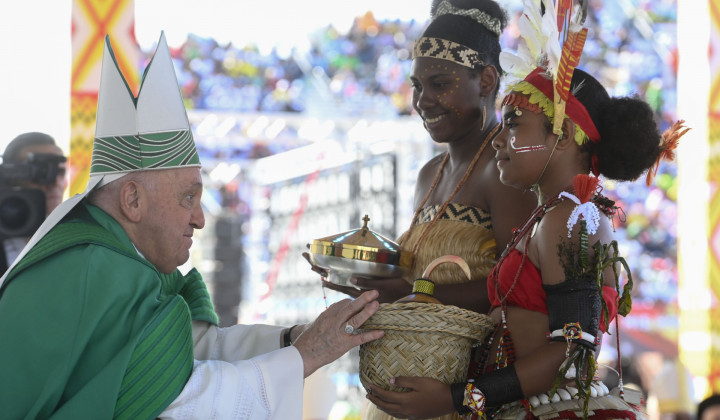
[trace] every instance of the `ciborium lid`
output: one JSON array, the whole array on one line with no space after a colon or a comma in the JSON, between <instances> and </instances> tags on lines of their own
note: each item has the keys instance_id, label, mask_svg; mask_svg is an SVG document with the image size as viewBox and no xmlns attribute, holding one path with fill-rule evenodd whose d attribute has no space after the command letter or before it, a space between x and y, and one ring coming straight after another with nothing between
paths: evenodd
<instances>
[{"instance_id":1,"label":"ciborium lid","mask_svg":"<svg viewBox=\"0 0 720 420\"><path fill-rule=\"evenodd\" d=\"M397 243L373 231L368 226L369 218L366 214L362 219L364 223L362 227L334 235L314 240L310 247L310 255L314 264L327 270L329 275L328 280L335 283L349 285L349 278L355 275L363 277L371 277L378 278L403 276L412 264L412 252L403 251Z\"/></svg>"}]
</instances>

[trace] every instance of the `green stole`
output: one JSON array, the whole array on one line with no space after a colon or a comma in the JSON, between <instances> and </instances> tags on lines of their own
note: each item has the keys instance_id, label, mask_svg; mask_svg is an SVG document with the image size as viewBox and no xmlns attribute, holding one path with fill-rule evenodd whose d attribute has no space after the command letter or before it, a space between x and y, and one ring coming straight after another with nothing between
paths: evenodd
<instances>
[{"instance_id":1,"label":"green stole","mask_svg":"<svg viewBox=\"0 0 720 420\"><path fill-rule=\"evenodd\" d=\"M177 270L169 275L156 272L161 282L162 293L165 297L147 322L145 327L138 337L124 373L117 398L113 417L119 419L154 419L179 395L191 374L193 365L193 342L191 320L205 321L217 325L218 321L209 294L200 274L193 268L185 277ZM105 247L148 265L148 269L156 270L148 261L138 255L134 249L130 249L104 228L97 224L84 206L80 205L71 213L73 218L54 227L10 272L3 286L7 285L18 273L50 256L70 247L86 244L92 244Z\"/></svg>"}]
</instances>

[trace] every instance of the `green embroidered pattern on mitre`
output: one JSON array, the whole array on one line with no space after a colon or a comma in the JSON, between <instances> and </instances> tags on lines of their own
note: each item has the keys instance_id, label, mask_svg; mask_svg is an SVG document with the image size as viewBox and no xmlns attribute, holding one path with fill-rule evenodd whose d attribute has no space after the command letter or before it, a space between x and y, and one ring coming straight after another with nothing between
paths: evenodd
<instances>
[{"instance_id":1,"label":"green embroidered pattern on mitre","mask_svg":"<svg viewBox=\"0 0 720 420\"><path fill-rule=\"evenodd\" d=\"M145 169L157 169L173 167L201 165L199 159L191 133L186 130L131 136L119 136L100 138L95 138L91 170L92 174L115 172L124 172Z\"/></svg>"}]
</instances>

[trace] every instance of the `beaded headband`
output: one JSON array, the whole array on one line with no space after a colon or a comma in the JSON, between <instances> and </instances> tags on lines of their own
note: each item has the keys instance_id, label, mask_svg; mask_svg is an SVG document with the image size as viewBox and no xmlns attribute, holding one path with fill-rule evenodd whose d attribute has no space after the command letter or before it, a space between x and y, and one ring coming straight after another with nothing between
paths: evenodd
<instances>
[{"instance_id":1,"label":"beaded headband","mask_svg":"<svg viewBox=\"0 0 720 420\"><path fill-rule=\"evenodd\" d=\"M514 93L511 92L503 98L502 106L511 105L515 107L517 114L518 109L525 109L538 114L544 110L536 103L531 103L529 97Z\"/></svg>"},{"instance_id":2,"label":"beaded headband","mask_svg":"<svg viewBox=\"0 0 720 420\"><path fill-rule=\"evenodd\" d=\"M484 65L484 63L479 57L478 52L464 45L444 39L432 37L421 37L414 43L412 58L425 57L447 60L469 68L474 68L478 65Z\"/></svg>"},{"instance_id":3,"label":"beaded headband","mask_svg":"<svg viewBox=\"0 0 720 420\"><path fill-rule=\"evenodd\" d=\"M511 87L511 90L525 94L529 96L528 101L531 104L536 104L540 106L545 114L551 122L555 120L555 116L556 108L550 99L554 94L554 90L553 81L543 75L544 69L539 67L534 70L521 82ZM581 102L571 93L567 95L563 118L566 114L578 127L575 136L575 140L578 145L582 145L588 139L593 142L600 142L600 135L587 110ZM515 95L511 93L503 100L503 105L511 104L521 106L517 102Z\"/></svg>"},{"instance_id":4,"label":"beaded headband","mask_svg":"<svg viewBox=\"0 0 720 420\"><path fill-rule=\"evenodd\" d=\"M463 16L471 18L499 37L502 32L502 26L500 21L481 10L475 9L463 9L455 7L447 0L443 0L439 4L435 12L433 19L435 19L439 16L450 14L450 15Z\"/></svg>"}]
</instances>

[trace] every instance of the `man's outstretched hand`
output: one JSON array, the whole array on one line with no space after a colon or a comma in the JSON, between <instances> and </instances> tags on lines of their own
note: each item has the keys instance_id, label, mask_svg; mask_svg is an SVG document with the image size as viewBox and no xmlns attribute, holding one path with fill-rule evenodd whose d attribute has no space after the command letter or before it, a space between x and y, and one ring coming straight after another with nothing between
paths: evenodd
<instances>
[{"instance_id":1,"label":"man's outstretched hand","mask_svg":"<svg viewBox=\"0 0 720 420\"><path fill-rule=\"evenodd\" d=\"M294 342L294 345L300 353L304 364L304 376L307 377L320 367L325 365L337 359L351 349L359 345L382 337L384 332L380 330L365 331L360 333L346 333L346 326L350 325L355 331L379 309L378 296L378 291L366 291L354 300L345 299L333 304L320 314L317 319L305 326L304 330Z\"/></svg>"}]
</instances>

